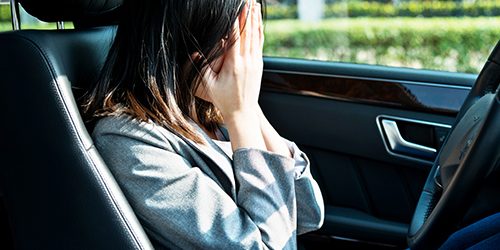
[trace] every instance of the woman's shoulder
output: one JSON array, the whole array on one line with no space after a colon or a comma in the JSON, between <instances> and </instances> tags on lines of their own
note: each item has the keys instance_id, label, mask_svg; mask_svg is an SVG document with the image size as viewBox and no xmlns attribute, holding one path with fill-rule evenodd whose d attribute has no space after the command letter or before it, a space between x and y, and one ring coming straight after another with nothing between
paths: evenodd
<instances>
[{"instance_id":1,"label":"woman's shoulder","mask_svg":"<svg viewBox=\"0 0 500 250\"><path fill-rule=\"evenodd\" d=\"M112 140L114 144L124 140L132 140L141 141L148 144L152 144L156 146L171 148L170 144L178 142L180 140L174 133L153 122L140 121L126 114L122 114L118 115L112 115L104 117L97 121L91 136L98 145L100 142Z\"/></svg>"},{"instance_id":2,"label":"woman's shoulder","mask_svg":"<svg viewBox=\"0 0 500 250\"><path fill-rule=\"evenodd\" d=\"M135 134L143 132L151 133L156 131L155 124L147 122L140 121L128 115L124 114L119 115L111 115L100 118L96 123L92 133L93 137L105 135L109 134L120 135Z\"/></svg>"}]
</instances>

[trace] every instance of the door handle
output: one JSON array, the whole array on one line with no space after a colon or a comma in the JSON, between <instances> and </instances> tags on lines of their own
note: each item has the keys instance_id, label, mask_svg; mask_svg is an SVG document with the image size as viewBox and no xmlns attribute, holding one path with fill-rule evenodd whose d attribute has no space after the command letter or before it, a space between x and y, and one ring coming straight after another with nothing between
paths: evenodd
<instances>
[{"instance_id":1,"label":"door handle","mask_svg":"<svg viewBox=\"0 0 500 250\"><path fill-rule=\"evenodd\" d=\"M414 143L408 141L403 138L400 132L396 121L385 119L381 120L383 130L384 130L388 143L390 148L393 152L407 155L420 157L425 158L434 158L438 151L434 148L429 147Z\"/></svg>"}]
</instances>

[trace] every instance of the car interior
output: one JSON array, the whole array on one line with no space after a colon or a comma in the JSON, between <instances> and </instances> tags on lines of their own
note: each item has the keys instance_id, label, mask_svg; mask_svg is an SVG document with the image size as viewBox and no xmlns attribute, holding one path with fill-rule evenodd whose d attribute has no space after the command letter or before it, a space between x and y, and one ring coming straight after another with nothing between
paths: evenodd
<instances>
[{"instance_id":1,"label":"car interior","mask_svg":"<svg viewBox=\"0 0 500 250\"><path fill-rule=\"evenodd\" d=\"M457 73L332 62L323 62L284 58L265 58L260 104L267 117L283 137L295 141L311 160L311 168L325 199L325 222L320 230L299 237L299 249L406 249L436 249L454 232L482 218L500 212L500 91L500 46L496 46L478 77ZM93 126L82 119L79 104L82 97L98 76L114 37L122 0L46 0L18 0L25 10L41 20L49 22L74 22L75 30L21 30L0 33L0 67L2 77L0 87L0 102L4 115L0 127L0 150L3 162L0 172L0 249L153 249L151 241L95 147L90 136Z\"/></svg>"}]
</instances>

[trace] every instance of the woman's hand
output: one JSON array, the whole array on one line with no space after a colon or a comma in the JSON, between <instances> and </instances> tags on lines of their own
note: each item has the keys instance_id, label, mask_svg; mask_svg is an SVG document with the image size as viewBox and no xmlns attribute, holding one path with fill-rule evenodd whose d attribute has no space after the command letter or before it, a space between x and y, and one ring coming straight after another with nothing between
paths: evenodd
<instances>
[{"instance_id":1,"label":"woman's hand","mask_svg":"<svg viewBox=\"0 0 500 250\"><path fill-rule=\"evenodd\" d=\"M224 57L220 72L216 69L209 67L204 76L206 94L208 98L220 111L225 120L232 119L234 115L245 114L252 111L254 114L258 104L258 100L263 69L263 63L262 54L264 39L262 23L261 6L253 0L249 0L245 6L239 18L234 24L235 42L233 46L228 50Z\"/></svg>"},{"instance_id":2,"label":"woman's hand","mask_svg":"<svg viewBox=\"0 0 500 250\"><path fill-rule=\"evenodd\" d=\"M218 108L222 115L229 132L233 151L242 148L253 148L263 150L267 150L264 138L261 132L260 122L260 118L257 111L258 107L258 101L263 69L263 63L262 54L264 39L262 23L261 6L254 0L250 0L245 6L239 18L234 24L235 42L233 46L226 53L219 73L212 68L209 68L204 75L205 88L208 99Z\"/></svg>"}]
</instances>

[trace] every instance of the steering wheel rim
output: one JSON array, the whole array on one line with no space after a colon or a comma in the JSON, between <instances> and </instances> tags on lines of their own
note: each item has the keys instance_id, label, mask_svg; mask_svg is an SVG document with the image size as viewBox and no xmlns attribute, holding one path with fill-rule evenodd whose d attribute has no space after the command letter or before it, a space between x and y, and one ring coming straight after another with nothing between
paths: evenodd
<instances>
[{"instance_id":1,"label":"steering wheel rim","mask_svg":"<svg viewBox=\"0 0 500 250\"><path fill-rule=\"evenodd\" d=\"M435 161L425 184L417 205L412 221L410 225L407 238L410 249L437 249L443 242L456 228L464 216L479 191L480 184L499 163L500 153L500 147L488 147L500 141L500 84L500 41L491 54L460 111L448 137Z\"/></svg>"}]
</instances>

